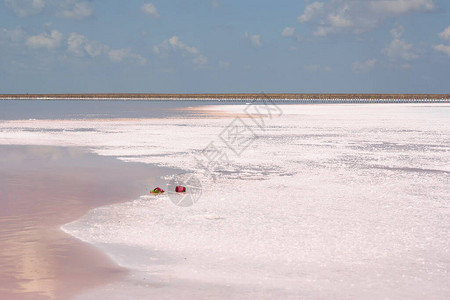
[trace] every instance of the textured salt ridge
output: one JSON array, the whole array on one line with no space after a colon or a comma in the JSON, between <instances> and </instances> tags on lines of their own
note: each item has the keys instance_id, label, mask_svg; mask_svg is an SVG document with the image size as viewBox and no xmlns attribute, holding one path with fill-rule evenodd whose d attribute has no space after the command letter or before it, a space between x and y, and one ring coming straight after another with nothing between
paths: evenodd
<instances>
[{"instance_id":1,"label":"textured salt ridge","mask_svg":"<svg viewBox=\"0 0 450 300\"><path fill-rule=\"evenodd\" d=\"M316 299L334 297L380 299L385 297L419 299L425 296L442 300L449 296L449 210L450 135L448 106L424 108L413 106L355 106L335 107L283 106L283 117L271 119L266 129L257 131L259 138L239 157L234 157L216 183L199 171L204 188L202 198L192 207L181 209L174 206L167 197L142 197L134 201L95 209L78 221L64 226L65 230L77 237L106 249L120 264L135 270L133 277L143 285L161 284L160 295L176 296L170 283L176 283L182 293L199 286L217 296L275 297L293 298L303 295ZM194 156L212 141L220 142L217 135L230 123L231 119L189 120L91 121L1 122L0 143L18 143L26 139L28 143L88 146L99 154L116 156L127 161L139 161L196 170ZM233 113L241 113L242 105L216 108ZM147 289L136 291L136 296ZM103 296L111 290L102 290Z\"/></svg>"}]
</instances>

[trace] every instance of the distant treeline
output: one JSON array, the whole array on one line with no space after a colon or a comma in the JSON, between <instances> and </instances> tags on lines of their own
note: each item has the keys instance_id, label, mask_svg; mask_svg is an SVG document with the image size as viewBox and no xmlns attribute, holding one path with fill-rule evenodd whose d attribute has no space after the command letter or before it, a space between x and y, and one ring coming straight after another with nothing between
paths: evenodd
<instances>
[{"instance_id":1,"label":"distant treeline","mask_svg":"<svg viewBox=\"0 0 450 300\"><path fill-rule=\"evenodd\" d=\"M168 99L187 99L222 100L233 99L252 100L257 99L290 100L313 99L374 99L424 99L431 99L450 100L450 94L370 94L338 93L334 94L312 93L249 93L227 94L159 94L137 93L90 93L88 94L0 94L0 99L113 99L141 99L139 100L152 99L161 100Z\"/></svg>"}]
</instances>

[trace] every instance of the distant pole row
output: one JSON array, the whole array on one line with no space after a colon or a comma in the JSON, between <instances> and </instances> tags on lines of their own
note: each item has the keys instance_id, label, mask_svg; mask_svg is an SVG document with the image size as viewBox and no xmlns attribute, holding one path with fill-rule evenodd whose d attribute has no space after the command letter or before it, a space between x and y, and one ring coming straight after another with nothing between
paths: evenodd
<instances>
[{"instance_id":1,"label":"distant pole row","mask_svg":"<svg viewBox=\"0 0 450 300\"><path fill-rule=\"evenodd\" d=\"M269 101L277 103L321 104L330 104L334 103L339 104L366 103L450 103L450 94L341 94L267 94L261 93L259 94L54 94L14 95L0 95L0 100L77 100L90 101L94 100L117 101L129 100L130 101L138 100L143 101L198 101L221 102L241 102L248 103Z\"/></svg>"}]
</instances>

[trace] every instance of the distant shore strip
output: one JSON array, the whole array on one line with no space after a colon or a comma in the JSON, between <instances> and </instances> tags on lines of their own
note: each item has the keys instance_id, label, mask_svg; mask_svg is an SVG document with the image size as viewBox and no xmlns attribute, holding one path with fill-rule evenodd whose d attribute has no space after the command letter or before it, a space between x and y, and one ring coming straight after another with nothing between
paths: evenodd
<instances>
[{"instance_id":1,"label":"distant shore strip","mask_svg":"<svg viewBox=\"0 0 450 300\"><path fill-rule=\"evenodd\" d=\"M155 101L213 101L236 102L269 101L291 103L450 103L450 94L331 94L309 93L260 93L238 94L165 94L111 93L95 94L0 94L0 100L96 100L115 101L132 100Z\"/></svg>"}]
</instances>

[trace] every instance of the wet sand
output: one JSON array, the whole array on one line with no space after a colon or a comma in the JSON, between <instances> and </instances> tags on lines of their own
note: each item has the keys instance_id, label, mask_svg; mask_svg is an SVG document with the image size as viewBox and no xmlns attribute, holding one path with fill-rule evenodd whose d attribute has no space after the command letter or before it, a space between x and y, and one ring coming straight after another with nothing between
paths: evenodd
<instances>
[{"instance_id":1,"label":"wet sand","mask_svg":"<svg viewBox=\"0 0 450 300\"><path fill-rule=\"evenodd\" d=\"M94 247L68 236L59 229L61 225L77 219L92 208L133 199L146 192L150 186L162 185L161 175L170 174L172 170L157 168L143 164L121 162L113 158L90 154L84 149L72 148L29 146L0 146L0 299L16 300L21 299L69 299L80 292L119 279L126 274L126 270L117 266L107 257Z\"/></svg>"}]
</instances>

